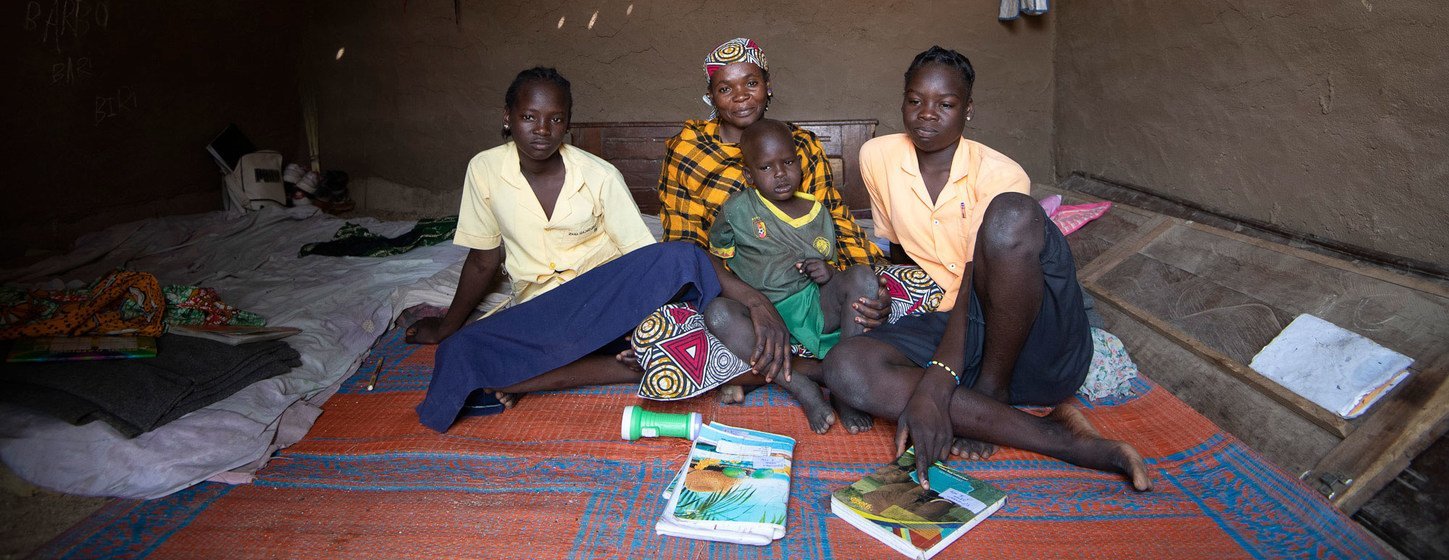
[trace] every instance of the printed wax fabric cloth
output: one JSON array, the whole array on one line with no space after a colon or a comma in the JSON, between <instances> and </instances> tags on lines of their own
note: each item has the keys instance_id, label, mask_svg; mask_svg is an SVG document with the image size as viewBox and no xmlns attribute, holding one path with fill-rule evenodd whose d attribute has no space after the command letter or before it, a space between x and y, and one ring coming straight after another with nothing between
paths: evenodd
<instances>
[{"instance_id":1,"label":"printed wax fabric cloth","mask_svg":"<svg viewBox=\"0 0 1449 560\"><path fill-rule=\"evenodd\" d=\"M675 303L663 307L648 316L634 332L630 341L640 365L645 372L638 390L638 396L654 400L677 400L690 398L708 391L749 370L749 365L731 352L712 334L706 330L703 316L695 306L683 303ZM885 279L890 302L889 322L893 323L903 316L934 311L939 304L944 293L921 268L912 266L889 265L873 267L877 274ZM808 358L816 357L799 344L792 346L792 353Z\"/></svg>"},{"instance_id":2,"label":"printed wax fabric cloth","mask_svg":"<svg viewBox=\"0 0 1449 560\"><path fill-rule=\"evenodd\" d=\"M344 224L330 241L304 244L298 255L381 257L402 254L417 248L435 245L453 238L458 222L458 215L439 218L421 218L410 231L393 238L389 238L373 233L362 226L349 222Z\"/></svg>"},{"instance_id":3,"label":"printed wax fabric cloth","mask_svg":"<svg viewBox=\"0 0 1449 560\"><path fill-rule=\"evenodd\" d=\"M196 325L232 325L259 326L265 324L265 319L258 315L225 304L214 289L194 286L174 285L161 286L154 274L116 269L82 289L42 289L0 288L0 340L35 337L110 335L160 336L167 324Z\"/></svg>"},{"instance_id":4,"label":"printed wax fabric cloth","mask_svg":"<svg viewBox=\"0 0 1449 560\"><path fill-rule=\"evenodd\" d=\"M120 335L159 336L164 330L165 298L155 275L139 272L118 270L109 273L84 288L51 290L45 289L28 290L13 288L0 289L0 339L35 337L97 335Z\"/></svg>"}]
</instances>

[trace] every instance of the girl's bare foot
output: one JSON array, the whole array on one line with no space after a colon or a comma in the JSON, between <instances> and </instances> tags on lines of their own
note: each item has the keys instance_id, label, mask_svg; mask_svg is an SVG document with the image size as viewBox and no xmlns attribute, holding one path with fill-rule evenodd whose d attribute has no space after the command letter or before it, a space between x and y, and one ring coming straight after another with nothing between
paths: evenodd
<instances>
[{"instance_id":1,"label":"girl's bare foot","mask_svg":"<svg viewBox=\"0 0 1449 560\"><path fill-rule=\"evenodd\" d=\"M1060 423L1076 437L1079 449L1072 453L1073 457L1063 457L1072 463L1097 469L1121 472L1129 478L1134 489L1138 491L1150 491L1152 487L1151 477L1143 458L1137 450L1126 442L1104 439L1077 408L1068 404L1062 404L1055 408L1046 418Z\"/></svg>"},{"instance_id":2,"label":"girl's bare foot","mask_svg":"<svg viewBox=\"0 0 1449 560\"><path fill-rule=\"evenodd\" d=\"M869 414L851 407L840 400L832 397L832 403L835 405L837 417L842 425L849 433L854 434L870 430L873 426L873 417Z\"/></svg>"},{"instance_id":3,"label":"girl's bare foot","mask_svg":"<svg viewBox=\"0 0 1449 560\"><path fill-rule=\"evenodd\" d=\"M960 437L956 437L951 447L951 454L960 457L971 460L985 460L991 457L997 449L996 445L967 438Z\"/></svg>"}]
</instances>

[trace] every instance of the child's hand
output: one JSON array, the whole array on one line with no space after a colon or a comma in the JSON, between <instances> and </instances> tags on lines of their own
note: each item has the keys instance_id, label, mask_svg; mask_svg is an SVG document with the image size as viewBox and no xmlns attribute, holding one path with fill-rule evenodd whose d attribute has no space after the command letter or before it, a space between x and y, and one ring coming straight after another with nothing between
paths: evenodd
<instances>
[{"instance_id":1,"label":"child's hand","mask_svg":"<svg viewBox=\"0 0 1449 560\"><path fill-rule=\"evenodd\" d=\"M812 281L818 285L824 285L831 279L835 271L834 268L821 259L811 258L797 262L796 267L799 272L808 276Z\"/></svg>"}]
</instances>

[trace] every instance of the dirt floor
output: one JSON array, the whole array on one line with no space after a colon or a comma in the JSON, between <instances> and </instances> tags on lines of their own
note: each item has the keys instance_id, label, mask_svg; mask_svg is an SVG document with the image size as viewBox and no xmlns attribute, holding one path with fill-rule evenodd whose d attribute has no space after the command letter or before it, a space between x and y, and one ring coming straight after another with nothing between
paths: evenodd
<instances>
[{"instance_id":1,"label":"dirt floor","mask_svg":"<svg viewBox=\"0 0 1449 560\"><path fill-rule=\"evenodd\" d=\"M22 558L94 512L110 499L74 496L53 492L36 487L24 481L7 468L0 466L0 560Z\"/></svg>"}]
</instances>

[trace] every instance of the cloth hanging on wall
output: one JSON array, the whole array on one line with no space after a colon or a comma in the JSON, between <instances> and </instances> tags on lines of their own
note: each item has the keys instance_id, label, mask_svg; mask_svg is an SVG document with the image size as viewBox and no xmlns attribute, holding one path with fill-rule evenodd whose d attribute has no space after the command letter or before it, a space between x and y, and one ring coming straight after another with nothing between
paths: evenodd
<instances>
[{"instance_id":1,"label":"cloth hanging on wall","mask_svg":"<svg viewBox=\"0 0 1449 560\"><path fill-rule=\"evenodd\" d=\"M1018 19L1021 14L1037 16L1046 14L1049 9L1049 0L1001 0L998 17L999 21L1010 21Z\"/></svg>"}]
</instances>

